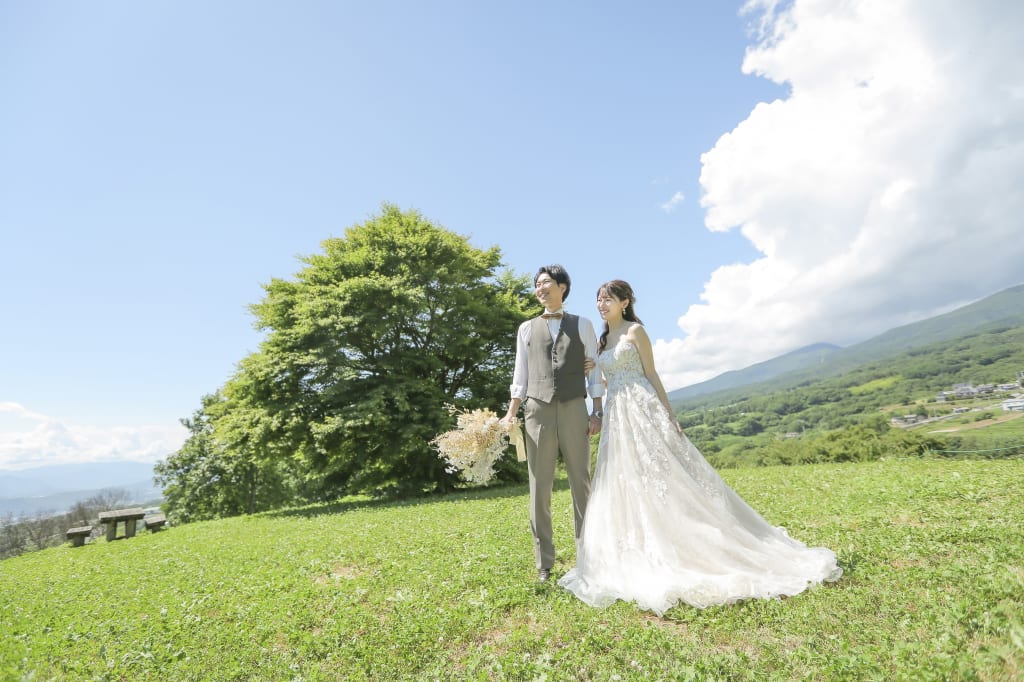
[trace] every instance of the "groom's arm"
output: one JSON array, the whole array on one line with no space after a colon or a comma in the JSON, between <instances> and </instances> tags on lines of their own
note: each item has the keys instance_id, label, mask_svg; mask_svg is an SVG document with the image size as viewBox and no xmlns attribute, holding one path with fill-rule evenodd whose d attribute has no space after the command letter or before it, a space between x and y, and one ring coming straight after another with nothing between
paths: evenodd
<instances>
[{"instance_id":1,"label":"groom's arm","mask_svg":"<svg viewBox=\"0 0 1024 682\"><path fill-rule=\"evenodd\" d=\"M586 357L594 360L594 366L587 374L587 383L588 393L592 400L593 408L591 413L589 433L593 436L600 431L602 420L599 415L603 415L602 405L605 388L600 369L596 366L597 353L597 338L592 324L587 318L581 318L580 335L584 345Z\"/></svg>"},{"instance_id":2,"label":"groom's arm","mask_svg":"<svg viewBox=\"0 0 1024 682\"><path fill-rule=\"evenodd\" d=\"M506 414L500 421L507 422L514 420L525 397L527 392L529 371L527 362L528 354L527 346L530 329L530 321L521 324L517 334L516 353L512 382L510 386L510 393L511 399Z\"/></svg>"},{"instance_id":3,"label":"groom's arm","mask_svg":"<svg viewBox=\"0 0 1024 682\"><path fill-rule=\"evenodd\" d=\"M587 319L581 317L579 328L580 336L584 345L585 357L594 361L594 366L586 375L588 394L594 401L595 410L600 409L601 399L604 394L605 389L600 370L596 363L598 355L597 348L597 338L592 323Z\"/></svg>"}]
</instances>

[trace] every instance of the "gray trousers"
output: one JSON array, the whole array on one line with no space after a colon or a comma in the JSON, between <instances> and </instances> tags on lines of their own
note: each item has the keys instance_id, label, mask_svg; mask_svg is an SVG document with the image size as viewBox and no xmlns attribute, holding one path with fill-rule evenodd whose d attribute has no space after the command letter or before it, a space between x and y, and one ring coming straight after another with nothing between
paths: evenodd
<instances>
[{"instance_id":1,"label":"gray trousers","mask_svg":"<svg viewBox=\"0 0 1024 682\"><path fill-rule=\"evenodd\" d=\"M551 502L556 461L560 450L566 467L573 501L575 532L577 547L582 530L585 511L590 492L590 470L589 421L585 398L548 403L530 397L523 404L531 503L530 516L537 569L551 569L555 558L552 522Z\"/></svg>"}]
</instances>

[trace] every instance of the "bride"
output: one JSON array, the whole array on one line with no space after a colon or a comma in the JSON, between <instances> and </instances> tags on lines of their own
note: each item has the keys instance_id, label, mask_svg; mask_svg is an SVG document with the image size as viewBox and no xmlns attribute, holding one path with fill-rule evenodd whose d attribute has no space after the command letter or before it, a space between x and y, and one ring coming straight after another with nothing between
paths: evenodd
<instances>
[{"instance_id":1,"label":"bride","mask_svg":"<svg viewBox=\"0 0 1024 682\"><path fill-rule=\"evenodd\" d=\"M827 548L810 548L788 536L784 528L772 526L729 488L680 429L654 365L651 342L634 311L635 298L629 283L615 279L598 288L597 309L606 324L598 345L598 363L608 383L597 463L575 565L558 582L585 602L599 608L621 599L660 615L680 601L700 608L752 598L766 598L798 594L814 583L837 580L842 574L834 553Z\"/></svg>"}]
</instances>

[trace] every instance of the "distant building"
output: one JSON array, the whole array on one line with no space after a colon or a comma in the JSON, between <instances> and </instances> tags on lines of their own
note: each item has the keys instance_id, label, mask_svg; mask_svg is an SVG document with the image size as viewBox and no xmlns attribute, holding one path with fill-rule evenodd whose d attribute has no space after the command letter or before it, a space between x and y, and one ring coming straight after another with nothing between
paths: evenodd
<instances>
[{"instance_id":1,"label":"distant building","mask_svg":"<svg viewBox=\"0 0 1024 682\"><path fill-rule=\"evenodd\" d=\"M965 398L974 397L978 392L973 385L967 383L965 384L955 384L953 387L953 393L955 398Z\"/></svg>"},{"instance_id":2,"label":"distant building","mask_svg":"<svg viewBox=\"0 0 1024 682\"><path fill-rule=\"evenodd\" d=\"M1015 398L1002 401L1002 409L1006 411L1024 411L1024 398Z\"/></svg>"}]
</instances>

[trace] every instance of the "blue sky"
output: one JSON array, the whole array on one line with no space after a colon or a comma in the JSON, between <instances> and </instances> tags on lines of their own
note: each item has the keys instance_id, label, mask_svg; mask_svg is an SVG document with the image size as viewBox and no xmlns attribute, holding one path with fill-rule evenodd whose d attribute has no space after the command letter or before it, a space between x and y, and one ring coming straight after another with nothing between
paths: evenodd
<instances>
[{"instance_id":1,"label":"blue sky","mask_svg":"<svg viewBox=\"0 0 1024 682\"><path fill-rule=\"evenodd\" d=\"M593 291L613 276L631 281L669 390L821 340L844 344L954 307L1023 281L1018 233L1022 167L1020 47L1021 11L999 2L755 2L742 14L740 2L548 3L308 2L11 2L0 5L0 228L3 236L0 276L0 468L92 459L154 459L181 444L180 418L190 414L260 342L247 309L272 277L290 278L322 241L375 214L383 201L412 208L483 247L498 245L512 269L531 273L541 263L562 262L575 279L568 308L593 316Z\"/></svg>"}]
</instances>

